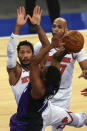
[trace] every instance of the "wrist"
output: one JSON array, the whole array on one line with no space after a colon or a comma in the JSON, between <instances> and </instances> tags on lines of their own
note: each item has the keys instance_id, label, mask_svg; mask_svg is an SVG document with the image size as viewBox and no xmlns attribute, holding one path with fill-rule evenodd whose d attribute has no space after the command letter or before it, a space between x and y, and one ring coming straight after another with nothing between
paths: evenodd
<instances>
[{"instance_id":1,"label":"wrist","mask_svg":"<svg viewBox=\"0 0 87 131\"><path fill-rule=\"evenodd\" d=\"M15 26L15 27L20 28L22 26L16 23Z\"/></svg>"},{"instance_id":2,"label":"wrist","mask_svg":"<svg viewBox=\"0 0 87 131\"><path fill-rule=\"evenodd\" d=\"M14 34L19 34L20 28L21 26L16 24L13 31Z\"/></svg>"}]
</instances>

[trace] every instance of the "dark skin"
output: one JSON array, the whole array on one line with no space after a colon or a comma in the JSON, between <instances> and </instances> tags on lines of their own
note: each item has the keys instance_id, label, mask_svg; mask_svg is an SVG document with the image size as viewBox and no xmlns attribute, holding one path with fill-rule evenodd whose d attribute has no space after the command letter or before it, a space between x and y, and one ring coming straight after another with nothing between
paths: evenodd
<instances>
[{"instance_id":1,"label":"dark skin","mask_svg":"<svg viewBox=\"0 0 87 131\"><path fill-rule=\"evenodd\" d=\"M87 70L83 70L83 71L79 77L79 78L83 78L87 79ZM85 88L81 91L81 95L86 96L87 96L87 88Z\"/></svg>"},{"instance_id":2,"label":"dark skin","mask_svg":"<svg viewBox=\"0 0 87 131\"><path fill-rule=\"evenodd\" d=\"M42 48L44 49L40 51L37 55L32 57L30 67L30 81L32 85L32 87L31 94L34 99L38 99L42 98L45 94L45 77L42 78L44 79L41 79L40 74L41 76L41 72L43 76L45 76L45 74L47 69L48 68L44 66L44 69L41 69L39 65L39 64L43 58L50 50L51 49L55 47L55 45L53 43L49 45L44 48ZM57 65L59 63L60 66L60 62L66 53L65 54L65 49L63 50L64 49L60 49L60 50L56 56L58 62ZM60 57L62 54L62 56L60 61Z\"/></svg>"},{"instance_id":3,"label":"dark skin","mask_svg":"<svg viewBox=\"0 0 87 131\"><path fill-rule=\"evenodd\" d=\"M87 88L86 88L81 91L81 95L86 96L87 96Z\"/></svg>"}]
</instances>

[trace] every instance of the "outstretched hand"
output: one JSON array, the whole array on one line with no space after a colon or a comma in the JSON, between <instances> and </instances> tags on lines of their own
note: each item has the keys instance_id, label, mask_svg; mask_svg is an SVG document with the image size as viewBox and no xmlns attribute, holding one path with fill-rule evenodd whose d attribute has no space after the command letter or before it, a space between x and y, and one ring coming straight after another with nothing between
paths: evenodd
<instances>
[{"instance_id":1,"label":"outstretched hand","mask_svg":"<svg viewBox=\"0 0 87 131\"><path fill-rule=\"evenodd\" d=\"M27 21L28 17L29 18L28 14L25 18L25 8L23 7L19 7L17 10L17 14L16 25L20 26L24 25Z\"/></svg>"},{"instance_id":2,"label":"outstretched hand","mask_svg":"<svg viewBox=\"0 0 87 131\"><path fill-rule=\"evenodd\" d=\"M31 22L31 23L35 25L36 23L36 25L40 25L41 18L42 12L42 11L39 6L35 6L35 9L34 7L32 18L29 14L28 16Z\"/></svg>"},{"instance_id":3,"label":"outstretched hand","mask_svg":"<svg viewBox=\"0 0 87 131\"><path fill-rule=\"evenodd\" d=\"M87 88L86 88L81 91L81 95L86 96L87 96Z\"/></svg>"},{"instance_id":4,"label":"outstretched hand","mask_svg":"<svg viewBox=\"0 0 87 131\"><path fill-rule=\"evenodd\" d=\"M87 79L87 70L83 70L83 71L79 77L79 78L83 77L83 78Z\"/></svg>"}]
</instances>

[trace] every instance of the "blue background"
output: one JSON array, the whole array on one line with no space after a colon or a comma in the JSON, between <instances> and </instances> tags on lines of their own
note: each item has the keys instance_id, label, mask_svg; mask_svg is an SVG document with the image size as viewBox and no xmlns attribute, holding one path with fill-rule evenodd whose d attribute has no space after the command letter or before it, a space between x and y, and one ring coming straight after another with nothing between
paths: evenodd
<instances>
[{"instance_id":1,"label":"blue background","mask_svg":"<svg viewBox=\"0 0 87 131\"><path fill-rule=\"evenodd\" d=\"M76 13L66 14L62 14L61 17L65 18L67 21L69 30L80 30L87 29L87 12L82 12L80 13ZM12 18L14 19L1 19L0 22L0 36L10 36L12 32L16 22L16 18ZM51 32L51 29L52 25L50 19L50 17L46 15L44 15L43 17L42 15L41 24L42 27L46 33ZM25 25L21 27L20 34L21 35L30 34L29 29L29 27L27 23Z\"/></svg>"}]
</instances>

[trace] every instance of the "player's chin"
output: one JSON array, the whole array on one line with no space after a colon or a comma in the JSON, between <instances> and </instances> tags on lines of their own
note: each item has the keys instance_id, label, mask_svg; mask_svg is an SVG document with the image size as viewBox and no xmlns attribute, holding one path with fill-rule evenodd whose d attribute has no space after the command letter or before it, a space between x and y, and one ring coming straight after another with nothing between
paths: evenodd
<instances>
[{"instance_id":1,"label":"player's chin","mask_svg":"<svg viewBox=\"0 0 87 131\"><path fill-rule=\"evenodd\" d=\"M59 32L55 33L53 33L53 37L54 39L57 38L61 38L63 35L63 33Z\"/></svg>"},{"instance_id":2,"label":"player's chin","mask_svg":"<svg viewBox=\"0 0 87 131\"><path fill-rule=\"evenodd\" d=\"M31 63L28 61L23 61L23 65L24 63L25 65Z\"/></svg>"},{"instance_id":3,"label":"player's chin","mask_svg":"<svg viewBox=\"0 0 87 131\"><path fill-rule=\"evenodd\" d=\"M21 64L25 66L27 66L31 63L28 61L23 61Z\"/></svg>"}]
</instances>

